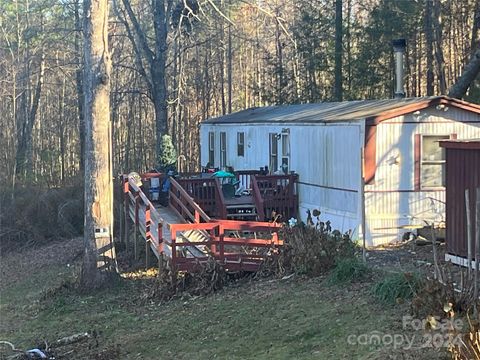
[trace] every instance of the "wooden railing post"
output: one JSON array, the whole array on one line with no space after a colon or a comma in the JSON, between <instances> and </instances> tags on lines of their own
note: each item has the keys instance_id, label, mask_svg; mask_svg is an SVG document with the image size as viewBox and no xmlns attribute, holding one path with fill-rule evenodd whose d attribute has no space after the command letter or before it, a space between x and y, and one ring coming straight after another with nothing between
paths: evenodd
<instances>
[{"instance_id":1,"label":"wooden railing post","mask_svg":"<svg viewBox=\"0 0 480 360\"><path fill-rule=\"evenodd\" d=\"M170 227L171 235L171 258L172 272L175 273L176 271L176 262L177 258L176 249L176 233L177 231L175 227L173 226Z\"/></svg>"},{"instance_id":2,"label":"wooden railing post","mask_svg":"<svg viewBox=\"0 0 480 360\"><path fill-rule=\"evenodd\" d=\"M157 234L158 240L159 252L161 251L163 252L163 224L162 222L158 222L157 227ZM162 245L160 245L161 243Z\"/></svg>"},{"instance_id":3,"label":"wooden railing post","mask_svg":"<svg viewBox=\"0 0 480 360\"><path fill-rule=\"evenodd\" d=\"M223 225L221 223L218 228L219 234L219 238L220 242L219 243L220 253L219 260L221 261L222 265L225 263L224 252L224 245L225 229Z\"/></svg>"},{"instance_id":4,"label":"wooden railing post","mask_svg":"<svg viewBox=\"0 0 480 360\"><path fill-rule=\"evenodd\" d=\"M227 219L227 213L225 201L223 194L222 188L220 182L218 178L215 178L216 196L217 199L216 204L217 209L220 211L220 218L225 219Z\"/></svg>"},{"instance_id":5,"label":"wooden railing post","mask_svg":"<svg viewBox=\"0 0 480 360\"><path fill-rule=\"evenodd\" d=\"M257 210L258 217L259 221L264 221L265 219L264 204L264 200L262 196L258 185L256 176L255 175L251 175L250 182L251 180L252 191L254 200Z\"/></svg>"},{"instance_id":6,"label":"wooden railing post","mask_svg":"<svg viewBox=\"0 0 480 360\"><path fill-rule=\"evenodd\" d=\"M136 261L138 258L138 251L137 234L139 230L139 193L135 191L135 220L134 239L134 257Z\"/></svg>"},{"instance_id":7,"label":"wooden railing post","mask_svg":"<svg viewBox=\"0 0 480 360\"><path fill-rule=\"evenodd\" d=\"M157 224L157 236L158 242L157 246L158 258L158 274L160 277L160 275L164 269L164 247L163 240L164 242L163 235L163 224L160 220Z\"/></svg>"},{"instance_id":8,"label":"wooden railing post","mask_svg":"<svg viewBox=\"0 0 480 360\"><path fill-rule=\"evenodd\" d=\"M216 256L216 247L215 240L216 236L215 232L215 228L214 228L209 231L210 235L211 242L210 249L211 253L215 256ZM218 227L217 228L218 230Z\"/></svg>"},{"instance_id":9,"label":"wooden railing post","mask_svg":"<svg viewBox=\"0 0 480 360\"><path fill-rule=\"evenodd\" d=\"M278 232L273 232L272 235L272 245L277 245L278 243Z\"/></svg>"},{"instance_id":10,"label":"wooden railing post","mask_svg":"<svg viewBox=\"0 0 480 360\"><path fill-rule=\"evenodd\" d=\"M145 269L147 270L148 268L150 259L149 258L150 253L151 233L150 229L151 223L151 213L150 204L146 204L145 219L145 236L146 240L145 245Z\"/></svg>"},{"instance_id":11,"label":"wooden railing post","mask_svg":"<svg viewBox=\"0 0 480 360\"><path fill-rule=\"evenodd\" d=\"M128 178L127 176L123 175L123 184L124 206L124 227L123 229L124 233L122 234L125 244L126 253L128 254L128 248L129 228L129 201L130 203L129 196L129 191L130 191L129 187Z\"/></svg>"}]
</instances>

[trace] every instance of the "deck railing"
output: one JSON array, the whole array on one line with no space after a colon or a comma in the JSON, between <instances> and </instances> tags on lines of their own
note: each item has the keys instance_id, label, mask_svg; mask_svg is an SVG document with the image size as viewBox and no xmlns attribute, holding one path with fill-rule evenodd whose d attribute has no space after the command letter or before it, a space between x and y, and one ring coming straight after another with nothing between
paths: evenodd
<instances>
[{"instance_id":1,"label":"deck railing","mask_svg":"<svg viewBox=\"0 0 480 360\"><path fill-rule=\"evenodd\" d=\"M175 179L171 178L170 197L170 206L184 219L193 223L168 224L160 215L161 210L156 209L145 194L142 187L138 186L135 181L125 175L121 177L124 199L123 234L127 243L129 217L135 225L134 238L135 257L137 258L137 233L141 233L145 239L146 250L150 247L159 259L159 264L163 259L162 253L171 258L172 268L176 271L194 271L198 263L206 261L212 257L219 262L228 270L236 271L240 270L251 271L257 271L267 252L260 249L275 246L280 246L284 243L279 239L278 232L281 225L276 223L211 219L201 207L195 202L193 198ZM197 230L202 232L204 241L194 241L190 242L188 236L183 236L181 240L177 242L178 234L191 230ZM197 253L194 257L182 256L182 249L191 246L197 247ZM197 256L200 246L205 246L208 250L205 256ZM149 251L146 251L146 264L149 264L148 257ZM170 232L166 231L165 226L170 226ZM218 178L214 181L218 186Z\"/></svg>"},{"instance_id":2,"label":"deck railing","mask_svg":"<svg viewBox=\"0 0 480 360\"><path fill-rule=\"evenodd\" d=\"M191 198L207 213L214 217L222 218L226 216L225 202L218 179L214 178L191 178L189 179L177 179L176 181L181 189L182 187Z\"/></svg>"},{"instance_id":3,"label":"deck railing","mask_svg":"<svg viewBox=\"0 0 480 360\"><path fill-rule=\"evenodd\" d=\"M181 271L194 269L197 264L208 260L209 256L199 257L180 257L181 249L188 246L205 246L209 249L210 257L214 258L228 270L244 270L248 271L253 270L258 270L259 266L264 259L266 254L258 251L259 248L269 248L273 246L279 246L283 245L283 241L279 239L278 234L281 225L276 223L227 220L213 220L209 223L197 224L175 224L170 226L172 239L171 243L172 253L172 261L176 266L176 270ZM189 230L202 230L209 234L206 241L196 242L192 243L183 241L177 242L177 234ZM251 234L251 238L245 237L236 237L231 235L240 232L246 232ZM243 248L243 252L238 251L239 246Z\"/></svg>"},{"instance_id":4,"label":"deck railing","mask_svg":"<svg viewBox=\"0 0 480 360\"><path fill-rule=\"evenodd\" d=\"M272 214L281 215L281 221L286 221L292 217L296 217L298 212L298 199L297 190L298 174L278 175L262 175L262 172L258 170L241 170L235 172L235 176L239 183L240 188L247 190L252 196L253 201L256 207L259 221L264 221L267 219L272 219ZM193 198L204 211L212 217L220 219L226 219L227 213L222 187L218 178L208 177L201 177L201 174L197 174L198 177L183 178L177 180L178 184Z\"/></svg>"},{"instance_id":5,"label":"deck railing","mask_svg":"<svg viewBox=\"0 0 480 360\"><path fill-rule=\"evenodd\" d=\"M298 174L290 174L288 175L258 175L254 177L254 187L256 196L263 199L263 207L265 215L265 218L272 218L273 213L278 214L282 216L281 221L284 222L291 218L297 216L298 199L297 190Z\"/></svg>"},{"instance_id":6,"label":"deck railing","mask_svg":"<svg viewBox=\"0 0 480 360\"><path fill-rule=\"evenodd\" d=\"M212 219L207 215L203 209L195 200L184 188L185 182L183 186L178 183L175 179L171 178L170 180L171 184L169 192L169 203L171 208L176 211L179 216L184 219L188 222L199 223L204 222L208 222ZM200 187L192 186L191 189L197 189ZM188 184L192 184L191 182ZM205 201L204 204L205 207Z\"/></svg>"},{"instance_id":7,"label":"deck railing","mask_svg":"<svg viewBox=\"0 0 480 360\"><path fill-rule=\"evenodd\" d=\"M252 175L251 178L252 194L255 204L257 211L259 221L265 221L265 205L264 200L261 194L255 175Z\"/></svg>"},{"instance_id":8,"label":"deck railing","mask_svg":"<svg viewBox=\"0 0 480 360\"><path fill-rule=\"evenodd\" d=\"M145 238L147 245L152 245L159 254L164 251L164 241L169 242L169 239L165 239L163 235L163 229L165 222L157 210L150 201L140 187L133 181L126 175L122 175L123 190L124 196L124 209L123 234L125 242L126 242L128 235L127 220L129 216L132 220L136 229L140 231ZM136 241L134 243L135 258L137 256ZM155 227L155 231L151 231Z\"/></svg>"},{"instance_id":9,"label":"deck railing","mask_svg":"<svg viewBox=\"0 0 480 360\"><path fill-rule=\"evenodd\" d=\"M247 190L252 190L252 177L257 175L261 175L263 171L257 170L239 170L234 172L236 178L239 182L239 185Z\"/></svg>"}]
</instances>

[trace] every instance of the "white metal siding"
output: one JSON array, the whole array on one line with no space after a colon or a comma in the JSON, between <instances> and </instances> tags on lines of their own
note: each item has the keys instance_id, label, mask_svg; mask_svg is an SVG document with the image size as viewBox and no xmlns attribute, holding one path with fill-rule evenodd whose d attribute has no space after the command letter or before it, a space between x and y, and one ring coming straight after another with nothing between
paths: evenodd
<instances>
[{"instance_id":1,"label":"white metal siding","mask_svg":"<svg viewBox=\"0 0 480 360\"><path fill-rule=\"evenodd\" d=\"M269 133L281 133L283 128L290 128L291 169L299 173L299 182L300 217L305 220L307 210L317 208L322 211L322 221L330 220L333 227L343 231L351 229L357 232L360 223L359 208L359 194L360 148L363 143L363 135L360 122L324 124L247 124L205 124L201 126L201 161L204 166L208 160L208 131L215 131L215 166L219 166L219 131L227 131L227 163L237 169L257 169L269 164ZM405 231L397 228L405 225L421 223L425 219L433 219L437 221L444 216L444 206L437 200L444 201L444 191L414 192L414 135L418 133L425 135L445 135L456 134L459 139L480 138L480 126L479 115L458 109L439 110L435 109L427 109L415 114L410 114L385 121L377 125L376 171L375 184L366 186L367 241L369 245L376 245L400 239ZM245 131L245 157L237 157L237 131ZM331 188L349 189L354 191L344 191ZM398 165L393 161L397 157Z\"/></svg>"},{"instance_id":2,"label":"white metal siding","mask_svg":"<svg viewBox=\"0 0 480 360\"><path fill-rule=\"evenodd\" d=\"M445 210L444 206L445 196L445 191L414 191L414 134L431 135L447 135L456 134L459 139L480 138L480 123L463 123L458 121L478 121L480 116L462 110L452 109L445 111L434 109L429 109L416 114L410 114L385 121L377 126L377 139L376 155L377 167L374 185L366 185L366 209L368 238L372 240L372 244L378 244L400 239L408 229L397 229L398 227L413 224L422 224L424 220L439 222L444 219Z\"/></svg>"},{"instance_id":3,"label":"white metal siding","mask_svg":"<svg viewBox=\"0 0 480 360\"><path fill-rule=\"evenodd\" d=\"M219 166L219 133L224 130L227 134L227 164L237 169L258 169L269 164L269 133L281 133L283 129L289 128L290 134L290 169L300 174L299 195L300 215L302 220L306 220L306 210L319 209L322 213L321 219L325 221L330 220L333 227L342 230L356 229L358 222L358 192L360 181L360 149L361 143L360 122L324 125L320 124L300 124L264 125L204 124L201 128L201 140L202 144L208 143L208 131L214 131L216 140L215 153L215 166ZM245 135L245 157L237 157L237 131L243 131ZM208 162L208 151L203 149L207 145L203 145L201 156L202 166ZM351 191L344 191L340 189L346 189Z\"/></svg>"}]
</instances>

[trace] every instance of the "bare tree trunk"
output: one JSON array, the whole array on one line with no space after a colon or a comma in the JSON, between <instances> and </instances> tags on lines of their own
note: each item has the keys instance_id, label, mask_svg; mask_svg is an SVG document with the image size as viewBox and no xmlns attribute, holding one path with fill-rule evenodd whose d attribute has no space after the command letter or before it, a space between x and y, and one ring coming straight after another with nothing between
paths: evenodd
<instances>
[{"instance_id":1,"label":"bare tree trunk","mask_svg":"<svg viewBox=\"0 0 480 360\"><path fill-rule=\"evenodd\" d=\"M227 57L227 76L228 98L228 113L232 113L232 56L233 58L232 49L232 26L230 22L228 25L228 36ZM229 2L229 6L231 6L230 1ZM245 98L247 97L245 94ZM229 10L230 12L230 7Z\"/></svg>"},{"instance_id":2,"label":"bare tree trunk","mask_svg":"<svg viewBox=\"0 0 480 360\"><path fill-rule=\"evenodd\" d=\"M280 15L277 7L275 17L276 24L275 27L275 35L276 53L277 61L276 65L277 85L277 92L276 96L277 100L277 104L283 104L284 100L283 94L284 92L284 78L283 55L283 45L280 37L281 33L280 29L279 20Z\"/></svg>"},{"instance_id":3,"label":"bare tree trunk","mask_svg":"<svg viewBox=\"0 0 480 360\"><path fill-rule=\"evenodd\" d=\"M433 60L433 40L432 17L432 0L426 0L425 5L425 20L424 24L425 28L426 46L426 60L427 72L426 76L427 84L426 82L427 92L427 96L430 96L434 95L434 88L433 83L434 83Z\"/></svg>"},{"instance_id":4,"label":"bare tree trunk","mask_svg":"<svg viewBox=\"0 0 480 360\"><path fill-rule=\"evenodd\" d=\"M166 68L166 61L168 46L167 39L169 18L173 0L152 0L154 39L154 46L153 51L149 46L145 32L143 31L137 18L134 13L129 0L123 0L126 12L132 24L132 28L135 35L129 36L135 49L137 58L137 64L140 68L139 70L148 84L155 112L156 138L156 155L158 166L160 157L163 151L162 146L162 136L167 133L168 128L167 103ZM142 60L148 64L149 70L149 79L146 75L147 73L143 64Z\"/></svg>"},{"instance_id":5,"label":"bare tree trunk","mask_svg":"<svg viewBox=\"0 0 480 360\"><path fill-rule=\"evenodd\" d=\"M28 107L25 122L23 123L17 150L16 165L17 174L20 174L26 176L32 173L33 165L33 140L32 136L33 128L35 123L44 81L45 61L44 53L42 51L40 62L39 73L33 100L31 106L27 104Z\"/></svg>"},{"instance_id":6,"label":"bare tree trunk","mask_svg":"<svg viewBox=\"0 0 480 360\"><path fill-rule=\"evenodd\" d=\"M83 105L84 107L83 91L82 76L83 72L82 67L83 62L82 60L81 43L82 29L79 11L79 0L75 0L74 6L75 26L75 30L74 47L77 58L79 62L78 66L76 70L76 80L77 100L79 123L79 132L80 154L80 171L81 175L84 171L84 167L85 145L85 135L84 112Z\"/></svg>"},{"instance_id":7,"label":"bare tree trunk","mask_svg":"<svg viewBox=\"0 0 480 360\"><path fill-rule=\"evenodd\" d=\"M168 29L167 25L168 21L166 9L166 5L164 0L152 0L154 14L153 15L155 35L155 45L154 56L150 70L152 80L153 88L152 96L154 100L156 131L156 152L157 162L159 166L160 157L163 151L161 137L167 133L167 123L168 119L167 108L167 97L166 74L167 40Z\"/></svg>"},{"instance_id":8,"label":"bare tree trunk","mask_svg":"<svg viewBox=\"0 0 480 360\"><path fill-rule=\"evenodd\" d=\"M475 79L480 72L480 47L478 47L471 60L465 67L462 74L452 86L449 91L448 96L455 98L462 98L466 93L468 89Z\"/></svg>"},{"instance_id":9,"label":"bare tree trunk","mask_svg":"<svg viewBox=\"0 0 480 360\"><path fill-rule=\"evenodd\" d=\"M111 63L108 45L108 0L84 0L84 65L85 127L85 214L84 241L85 249L81 277L81 284L83 288L90 289L101 286L105 277L105 272L100 270L112 271L116 269L115 251L112 234L113 206L113 180L111 170L111 145L110 100L110 77Z\"/></svg>"},{"instance_id":10,"label":"bare tree trunk","mask_svg":"<svg viewBox=\"0 0 480 360\"><path fill-rule=\"evenodd\" d=\"M336 0L335 3L335 74L334 95L335 101L343 101L342 69L343 47L342 41L343 37L343 18L342 9L343 5L342 0Z\"/></svg>"},{"instance_id":11,"label":"bare tree trunk","mask_svg":"<svg viewBox=\"0 0 480 360\"><path fill-rule=\"evenodd\" d=\"M471 54L473 55L476 49L480 43L480 0L476 0L475 7L473 24L472 28L471 49Z\"/></svg>"},{"instance_id":12,"label":"bare tree trunk","mask_svg":"<svg viewBox=\"0 0 480 360\"><path fill-rule=\"evenodd\" d=\"M443 50L443 36L442 32L441 9L441 4L439 0L435 0L434 7L434 13L433 20L434 18L435 40L436 47L435 50L435 56L437 64L438 70L438 77L440 92L440 94L445 94L446 92L445 64Z\"/></svg>"},{"instance_id":13,"label":"bare tree trunk","mask_svg":"<svg viewBox=\"0 0 480 360\"><path fill-rule=\"evenodd\" d=\"M352 78L352 41L351 30L352 26L351 22L352 4L352 0L347 0L347 27L346 31L347 55L347 82L348 96L351 96Z\"/></svg>"}]
</instances>

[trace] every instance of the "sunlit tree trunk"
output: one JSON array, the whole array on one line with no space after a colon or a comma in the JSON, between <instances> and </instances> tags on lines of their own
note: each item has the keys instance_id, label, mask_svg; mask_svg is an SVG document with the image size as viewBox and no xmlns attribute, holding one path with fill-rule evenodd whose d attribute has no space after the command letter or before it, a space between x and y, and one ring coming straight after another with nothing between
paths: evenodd
<instances>
[{"instance_id":1,"label":"sunlit tree trunk","mask_svg":"<svg viewBox=\"0 0 480 360\"><path fill-rule=\"evenodd\" d=\"M106 271L116 270L115 252L112 235L113 213L113 185L112 178L111 157L110 88L110 56L108 46L108 0L84 0L84 88L85 104L84 108L85 132L85 211L84 242L85 248L81 279L81 283L84 288L95 288L102 284Z\"/></svg>"},{"instance_id":2,"label":"sunlit tree trunk","mask_svg":"<svg viewBox=\"0 0 480 360\"><path fill-rule=\"evenodd\" d=\"M343 101L343 90L342 77L343 66L342 62L343 54L343 46L342 42L343 38L343 17L342 11L343 5L342 0L336 0L335 3L335 76L334 93L334 97L336 101Z\"/></svg>"},{"instance_id":3,"label":"sunlit tree trunk","mask_svg":"<svg viewBox=\"0 0 480 360\"><path fill-rule=\"evenodd\" d=\"M440 94L445 94L446 92L445 63L444 59L443 46L443 41L441 11L441 5L439 0L435 0L434 5L434 11L433 18L435 33L435 56L437 64L438 72L438 78L439 84Z\"/></svg>"},{"instance_id":4,"label":"sunlit tree trunk","mask_svg":"<svg viewBox=\"0 0 480 360\"><path fill-rule=\"evenodd\" d=\"M426 62L427 66L426 70L427 72L426 77L426 81L427 96L431 96L434 95L434 88L433 83L434 83L433 60L433 40L432 17L432 0L426 0L425 4L424 21L425 32L426 48Z\"/></svg>"}]
</instances>

